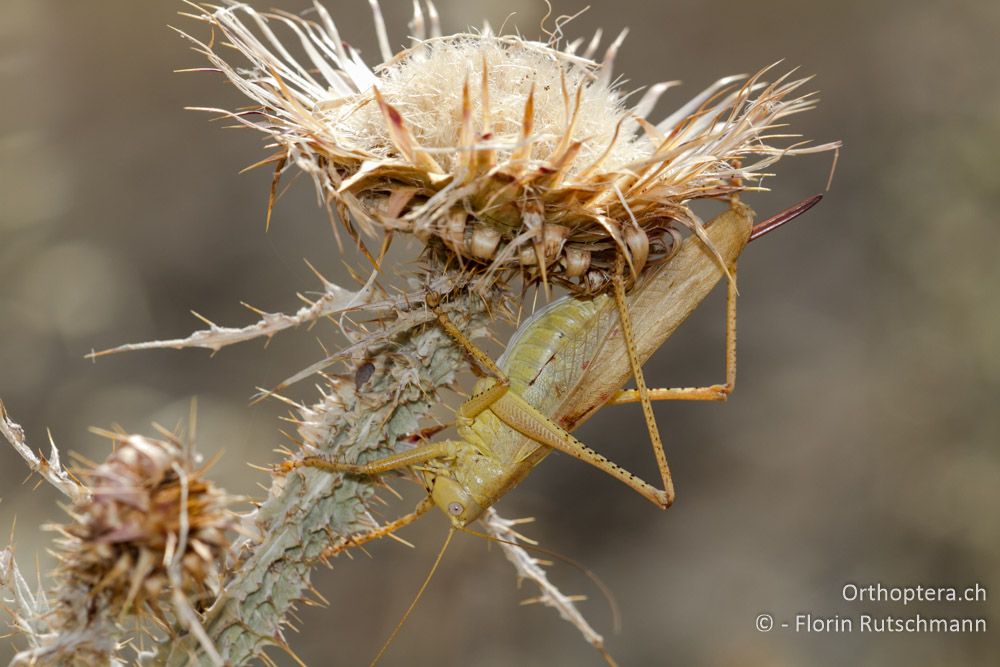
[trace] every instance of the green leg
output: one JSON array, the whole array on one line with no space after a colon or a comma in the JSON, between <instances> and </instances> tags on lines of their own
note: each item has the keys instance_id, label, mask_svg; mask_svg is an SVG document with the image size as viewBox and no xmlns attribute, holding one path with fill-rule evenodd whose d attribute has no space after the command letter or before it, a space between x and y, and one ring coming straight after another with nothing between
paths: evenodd
<instances>
[{"instance_id":1,"label":"green leg","mask_svg":"<svg viewBox=\"0 0 1000 667\"><path fill-rule=\"evenodd\" d=\"M286 469L291 469L303 467L311 467L333 473L344 473L356 475L374 476L389 471L412 466L434 459L454 456L456 451L466 444L459 441L446 440L440 442L430 443L402 452L394 454L363 464L352 464L337 462L325 457L317 456L311 456L284 464Z\"/></svg>"},{"instance_id":2,"label":"green leg","mask_svg":"<svg viewBox=\"0 0 1000 667\"><path fill-rule=\"evenodd\" d=\"M734 264L733 271L734 280L729 282L727 294L726 335L726 382L705 387L671 388L655 388L646 390L651 401L667 400L720 401L725 401L734 388L736 379L736 311L737 290L735 281L736 269ZM639 390L622 390L608 401L608 405L615 405L639 402L641 398Z\"/></svg>"},{"instance_id":3,"label":"green leg","mask_svg":"<svg viewBox=\"0 0 1000 667\"><path fill-rule=\"evenodd\" d=\"M616 258L615 269L612 277L615 299L619 314L625 344L638 395L664 488L663 495L667 498L666 505L669 506L673 501L675 495L672 477L652 408L649 394L634 343L635 339L625 297L624 267L625 261L624 255L620 250Z\"/></svg>"},{"instance_id":4,"label":"green leg","mask_svg":"<svg viewBox=\"0 0 1000 667\"><path fill-rule=\"evenodd\" d=\"M452 321L447 314L440 306L438 296L428 294L427 301L428 306L432 309L445 332L459 344L480 367L494 376L496 382L485 390L473 396L459 408L459 418L467 420L471 420L507 393L509 386L509 380L504 372L499 368L488 354L472 342Z\"/></svg>"},{"instance_id":5,"label":"green leg","mask_svg":"<svg viewBox=\"0 0 1000 667\"><path fill-rule=\"evenodd\" d=\"M666 491L662 491L642 480L579 441L564 429L541 413L515 393L508 393L493 404L491 411L506 424L532 440L572 456L599 469L625 484L656 505L664 509L669 506L673 499Z\"/></svg>"},{"instance_id":6,"label":"green leg","mask_svg":"<svg viewBox=\"0 0 1000 667\"><path fill-rule=\"evenodd\" d=\"M367 532L349 536L346 540L334 546L327 547L321 555L321 559L329 558L345 550L356 547L386 536L411 523L424 514L433 506L433 502L429 494L418 504L414 511L400 518Z\"/></svg>"}]
</instances>

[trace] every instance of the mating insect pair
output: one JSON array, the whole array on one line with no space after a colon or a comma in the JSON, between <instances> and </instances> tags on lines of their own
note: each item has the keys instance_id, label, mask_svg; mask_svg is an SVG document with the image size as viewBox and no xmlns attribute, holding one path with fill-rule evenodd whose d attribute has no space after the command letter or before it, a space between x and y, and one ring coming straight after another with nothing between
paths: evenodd
<instances>
[{"instance_id":1,"label":"mating insect pair","mask_svg":"<svg viewBox=\"0 0 1000 667\"><path fill-rule=\"evenodd\" d=\"M645 272L626 294L623 261L619 261L613 278L614 292L589 298L564 297L543 308L522 325L496 363L465 336L439 307L439 298L429 297L426 304L435 311L439 324L463 347L488 375L478 382L472 395L458 410L457 429L459 439L433 442L363 464L341 462L313 456L287 463L286 467L309 466L336 473L372 476L403 468L419 469L429 494L412 513L374 530L351 538L342 548L358 545L394 532L437 504L456 527L465 527L515 486L548 454L557 450L597 467L664 509L675 499L672 479L649 403L655 400L724 400L734 387L736 367L736 260L747 243L814 206L821 197L815 196L753 227L753 212L738 201L707 225L705 241L693 236L686 239L672 259ZM725 274L732 275L728 285L726 316L726 378L722 384L690 388L647 389L640 367L672 334ZM664 488L645 482L574 438L570 432L603 406L642 402ZM636 381L636 390L621 390L631 375Z\"/></svg>"}]
</instances>

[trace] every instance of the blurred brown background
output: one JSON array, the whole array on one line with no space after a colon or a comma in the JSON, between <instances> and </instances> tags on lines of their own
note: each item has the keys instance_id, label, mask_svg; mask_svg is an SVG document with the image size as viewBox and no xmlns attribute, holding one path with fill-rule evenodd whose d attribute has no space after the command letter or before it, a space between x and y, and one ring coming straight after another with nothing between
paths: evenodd
<instances>
[{"instance_id":1,"label":"blurred brown background","mask_svg":"<svg viewBox=\"0 0 1000 667\"><path fill-rule=\"evenodd\" d=\"M625 618L621 635L611 635L608 610L593 585L563 564L551 574L566 591L588 594L584 608L623 665L990 664L1000 659L995 627L987 635L829 635L755 631L754 618L764 610L789 623L797 612L985 617L995 624L1000 582L1000 362L994 346L1000 338L1000 181L995 170L1000 146L1000 4L991 1L647 2L599 0L566 30L572 36L632 28L616 69L635 87L680 77L687 83L659 103L665 111L724 74L751 71L782 58L815 75L823 104L793 122L808 138L846 142L831 193L807 218L751 247L741 264L739 388L728 405L659 405L657 411L678 485L679 502L665 515L605 476L564 457L552 457L499 507L506 516L535 515L529 534L594 569L615 593ZM262 229L270 173L236 171L266 155L257 135L223 130L184 105L237 106L244 101L217 76L171 72L203 63L166 24L199 32L201 26L176 15L181 2L5 0L0 8L0 81L5 119L0 131L0 395L37 447L50 431L63 448L103 459L108 444L85 430L92 424L149 433L151 420L173 426L196 394L200 401L200 445L205 454L226 451L215 475L230 491L254 494L265 477L244 464L274 461L281 405L246 405L255 386L272 385L320 355L316 337L336 344L329 328L281 335L266 352L256 342L225 350L213 359L204 351L134 353L88 363L85 353L124 342L181 336L199 327L189 308L232 326L252 321L239 300L270 310L297 309L296 292L317 287L302 258L339 280L345 276L328 224L303 178L278 205L270 234ZM512 570L497 551L472 537L460 536L408 624L383 665L597 665L600 659L552 610L517 605L534 590L517 590ZM292 646L308 664L366 664L406 608L446 532L444 519L434 515L405 532L417 551L387 540L315 577L331 607L304 609ZM687 385L722 377L722 300L718 294L651 362L646 375L653 384ZM50 541L39 525L64 519L52 490L22 483L26 471L12 451L0 449L0 530L18 517L15 541L27 570ZM582 439L651 479L655 471L639 410L610 408L579 431ZM993 597L987 603L900 605L845 603L839 593L847 582L893 585L985 585ZM446 31L506 19L533 38L545 7L534 0L439 0ZM823 188L830 160L823 156L782 161L770 193L748 199L765 216ZM375 35L364 0L328 2L344 36L375 60ZM385 11L393 45L403 43L410 3L386 1ZM583 4L558 0L556 12L576 12ZM308 401L315 395L305 382L294 395ZM306 0L288 0L281 8L302 11Z\"/></svg>"}]
</instances>

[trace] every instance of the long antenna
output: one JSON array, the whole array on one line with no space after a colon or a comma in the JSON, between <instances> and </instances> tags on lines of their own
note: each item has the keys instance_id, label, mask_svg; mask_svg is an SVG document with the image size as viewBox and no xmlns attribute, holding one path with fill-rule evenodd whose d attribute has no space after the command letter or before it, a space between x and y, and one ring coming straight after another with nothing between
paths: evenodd
<instances>
[{"instance_id":1,"label":"long antenna","mask_svg":"<svg viewBox=\"0 0 1000 667\"><path fill-rule=\"evenodd\" d=\"M452 526L438 554L436 559L419 590L403 616L368 667L374 667L379 661L395 638L413 610L433 577L454 534L456 529Z\"/></svg>"}]
</instances>

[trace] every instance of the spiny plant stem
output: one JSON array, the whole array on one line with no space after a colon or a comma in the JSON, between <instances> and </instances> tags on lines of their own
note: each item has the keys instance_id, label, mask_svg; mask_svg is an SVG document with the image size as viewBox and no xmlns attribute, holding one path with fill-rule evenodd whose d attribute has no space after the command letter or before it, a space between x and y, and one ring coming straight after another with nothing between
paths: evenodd
<instances>
[{"instance_id":1,"label":"spiny plant stem","mask_svg":"<svg viewBox=\"0 0 1000 667\"><path fill-rule=\"evenodd\" d=\"M346 536L371 529L374 524L365 507L376 490L371 482L300 467L275 479L259 509L244 521L258 537L245 539L233 549L240 559L221 596L206 614L204 629L228 664L242 664L257 656L269 645L287 646L281 629L288 611L309 591L311 570L331 542L331 536ZM332 377L324 397L311 407L300 409L299 435L308 451L348 461L361 461L391 452L401 438L419 431L421 418L434 406L436 390L453 384L457 371L468 367L465 356L439 327L430 326L407 330L390 340L360 350L352 359L356 366L371 363L375 371L360 387L353 376ZM150 663L175 666L211 664L194 637L187 636L164 645ZM483 299L466 295L451 302L450 315L469 335L478 335L485 323Z\"/></svg>"}]
</instances>

